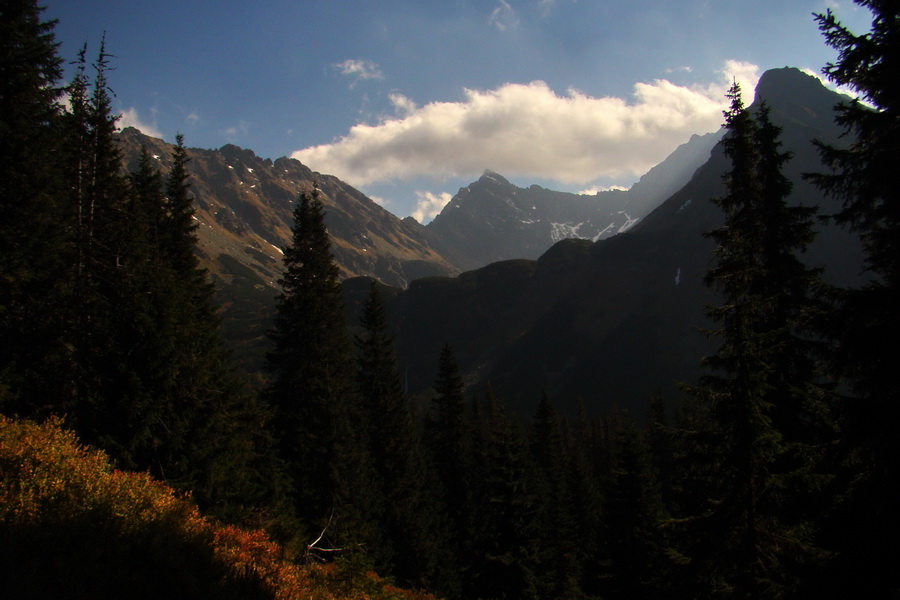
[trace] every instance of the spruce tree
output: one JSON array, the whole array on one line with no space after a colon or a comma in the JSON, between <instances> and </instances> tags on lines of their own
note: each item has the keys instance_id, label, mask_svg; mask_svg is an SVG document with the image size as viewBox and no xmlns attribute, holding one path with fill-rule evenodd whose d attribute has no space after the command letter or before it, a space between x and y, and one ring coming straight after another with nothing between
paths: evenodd
<instances>
[{"instance_id":1,"label":"spruce tree","mask_svg":"<svg viewBox=\"0 0 900 600\"><path fill-rule=\"evenodd\" d=\"M619 424L612 433L611 448L611 476L605 491L602 512L602 527L600 538L603 548L601 563L602 577L601 587L604 598L650 598L658 596L665 580L664 551L660 529L663 511L658 480L652 465L650 449L645 438L629 418L621 416L615 420Z\"/></svg>"},{"instance_id":2,"label":"spruce tree","mask_svg":"<svg viewBox=\"0 0 900 600\"><path fill-rule=\"evenodd\" d=\"M221 517L233 520L244 518L254 509L274 502L278 480L271 441L263 426L269 417L267 408L249 390L246 382L236 374L222 336L214 288L196 255L196 223L188 170L189 157L179 133L172 154L172 162L160 201L147 208L150 256L143 263L152 267L150 287L144 291L156 301L152 311L157 332L146 337L156 340L155 356L159 368L148 380L159 417L152 426L151 445L145 446L141 464L149 466L181 487L192 489L199 503Z\"/></svg>"},{"instance_id":3,"label":"spruce tree","mask_svg":"<svg viewBox=\"0 0 900 600\"><path fill-rule=\"evenodd\" d=\"M63 183L59 175L59 136L61 64L53 31L56 21L41 21L41 10L34 0L4 0L0 5L0 341L0 410L33 416L43 416L63 399L64 392L53 372L59 372L67 357L58 302L63 290L67 241L62 199Z\"/></svg>"},{"instance_id":4,"label":"spruce tree","mask_svg":"<svg viewBox=\"0 0 900 600\"><path fill-rule=\"evenodd\" d=\"M466 415L466 404L464 396L464 384L451 346L445 343L441 348L434 388L437 395L432 398L430 409L421 421L424 438L422 444L425 454L425 470L427 477L422 483L429 489L425 492L433 499L433 507L442 514L435 524L439 534L434 540L440 554L436 573L437 591L452 598L460 595L463 576L459 571L468 562L465 560L470 502L469 456L471 437L470 422Z\"/></svg>"},{"instance_id":5,"label":"spruce tree","mask_svg":"<svg viewBox=\"0 0 900 600\"><path fill-rule=\"evenodd\" d=\"M531 429L528 441L534 474L533 479L538 511L536 538L538 542L539 582L542 597L565 597L579 591L580 566L578 562L578 554L583 550L579 546L579 532L576 523L579 507L572 488L573 466L561 419L550 399L548 393L544 390L531 423Z\"/></svg>"},{"instance_id":6,"label":"spruce tree","mask_svg":"<svg viewBox=\"0 0 900 600\"><path fill-rule=\"evenodd\" d=\"M146 354L155 358L157 369L147 375L147 384L152 387L153 421L147 424L148 438L138 451L137 461L177 484L185 485L196 477L189 475L188 442L197 432L204 407L225 391L239 386L228 370L220 341L216 339L219 324L212 297L213 289L194 255L196 244L195 225L190 218L193 214L192 197L188 191L187 158L180 134L172 153L172 165L163 185L158 177L148 183L150 198L143 202L148 220L144 228L150 236L150 253L141 264L149 267L147 290L143 292L150 297L156 330L144 336L152 342ZM178 211L171 210L174 203L181 207Z\"/></svg>"},{"instance_id":7,"label":"spruce tree","mask_svg":"<svg viewBox=\"0 0 900 600\"><path fill-rule=\"evenodd\" d=\"M814 374L807 366L808 343L799 335L804 313L815 276L796 256L812 239L809 210L786 207L789 186L779 171L787 156L778 152L777 131L771 124L764 106L756 120L743 105L737 83L729 91L730 109L726 113L725 153L732 161L732 168L725 176L727 196L713 201L725 212L725 225L707 234L716 242L715 264L705 282L722 295L722 304L708 309L709 316L719 326L710 333L722 340L718 351L704 362L715 373L704 376L693 390L709 419L696 422L707 427L708 449L714 453L715 474L705 479L709 503L694 523L692 567L702 582L697 594L748 598L781 597L796 586L797 565L816 556L802 514L786 513L784 505L811 491L814 482L795 471L809 471L810 465L786 459L786 434L799 444L805 441L793 425L816 417L807 400L816 399Z\"/></svg>"},{"instance_id":8,"label":"spruce tree","mask_svg":"<svg viewBox=\"0 0 900 600\"><path fill-rule=\"evenodd\" d=\"M600 459L599 454L600 443L596 423L588 417L583 401L579 399L575 419L568 437L568 443L570 459L569 472L569 485L573 502L569 517L574 521L575 527L572 545L577 549L575 565L570 572L571 581L568 585L575 593L567 593L565 597L574 597L582 594L591 597L599 595L602 572L598 567L601 561L601 549L603 542L601 529L602 505L602 492L598 477Z\"/></svg>"},{"instance_id":9,"label":"spruce tree","mask_svg":"<svg viewBox=\"0 0 900 600\"><path fill-rule=\"evenodd\" d=\"M164 207L165 229L161 234L160 245L163 254L175 272L185 280L194 280L190 282L200 296L207 296L212 287L206 277L206 270L201 267L196 254L197 235L198 224L194 216L195 212L193 198L189 190L190 186L188 167L190 161L184 143L184 137L179 132L176 136L176 143L172 153L172 164L165 185L166 202Z\"/></svg>"},{"instance_id":10,"label":"spruce tree","mask_svg":"<svg viewBox=\"0 0 900 600\"><path fill-rule=\"evenodd\" d=\"M833 83L849 87L858 97L837 107L836 122L845 129L845 145L818 144L826 172L810 176L824 193L842 201L842 208L834 217L838 223L859 235L865 250L868 283L849 289L835 290L831 297L835 309L824 322L824 333L831 343L831 368L850 391L838 405L842 436L844 499L829 526L829 540L840 553L838 561L829 568L826 589L873 597L886 597L900 593L900 586L890 574L900 555L893 544L876 548L869 540L895 538L900 532L900 521L891 495L883 493L900 479L900 450L893 424L900 418L900 397L894 371L900 360L896 341L900 333L900 198L894 181L900 158L900 101L897 94L900 65L900 9L895 1L855 0L872 14L871 30L858 35L842 25L831 11L815 16L828 45L838 51L838 58L822 70Z\"/></svg>"},{"instance_id":11,"label":"spruce tree","mask_svg":"<svg viewBox=\"0 0 900 600\"><path fill-rule=\"evenodd\" d=\"M437 395L432 401L432 410L428 423L430 444L441 481L444 497L452 523L460 536L464 528L463 507L467 504L466 463L466 428L464 386L452 348L449 344L444 344L440 352L438 370L434 386Z\"/></svg>"},{"instance_id":12,"label":"spruce tree","mask_svg":"<svg viewBox=\"0 0 900 600\"><path fill-rule=\"evenodd\" d=\"M490 388L478 406L474 424L473 455L471 465L472 499L469 505L469 527L466 542L466 555L469 567L463 590L468 597L520 599L540 597L538 538L536 528L539 513L532 475L533 469L528 452L527 443L520 429Z\"/></svg>"},{"instance_id":13,"label":"spruce tree","mask_svg":"<svg viewBox=\"0 0 900 600\"><path fill-rule=\"evenodd\" d=\"M127 218L130 189L128 179L121 169L122 155L115 138L116 118L112 113L107 74L110 68L110 56L103 41L93 66L95 73L92 83L86 76L85 48L80 52L78 69L69 90L70 110L65 116L64 124L67 188L74 247L69 273L71 281L67 321L69 322L68 343L72 349L70 372L66 375L71 383L72 394L67 406L62 407L84 441L110 449L114 455L121 454L113 447L120 443L120 437L114 433L122 424L120 417L128 408L127 396L139 385L127 366L127 350L119 343L127 312L126 305L132 301L127 286L126 258L132 250Z\"/></svg>"},{"instance_id":14,"label":"spruce tree","mask_svg":"<svg viewBox=\"0 0 900 600\"><path fill-rule=\"evenodd\" d=\"M441 349L439 360L439 367L435 383L435 390L438 395L433 401L434 412L433 421L440 437L445 439L449 445L447 449L458 444L461 435L465 410L465 401L463 396L464 384L457 365L452 347L448 344L444 344Z\"/></svg>"},{"instance_id":15,"label":"spruce tree","mask_svg":"<svg viewBox=\"0 0 900 600\"><path fill-rule=\"evenodd\" d=\"M103 42L94 67L96 75L92 82L86 77L86 46L80 51L76 74L69 87L70 107L63 124L66 137L67 179L74 250L71 255L68 341L72 349L70 377L72 396L65 412L83 440L103 447L126 467L135 467L132 454L142 427L139 416L145 411L148 391L139 358L155 363L144 345L148 341L145 334L157 330L147 290L152 276L148 269L147 221L153 217L148 206L160 199L160 189L150 189L160 182L145 160L140 173L130 180L121 170L122 155L115 138L116 118L111 112L111 100L108 88L109 55Z\"/></svg>"},{"instance_id":16,"label":"spruce tree","mask_svg":"<svg viewBox=\"0 0 900 600\"><path fill-rule=\"evenodd\" d=\"M128 386L121 385L104 391L104 395L115 396L115 400L102 408L109 418L103 430L105 448L123 468L150 469L157 476L167 473L158 460L151 460L148 449L163 445L158 429L169 418L162 408L168 397L163 389L164 373L173 363L166 338L172 330L171 314L165 314L160 299L171 296L172 290L164 284L169 280L161 268L155 241L158 235L160 208L164 202L161 175L144 148L137 171L130 174L130 196L124 205L129 243L120 265L127 275L119 279L115 298L111 299L116 312L114 335L109 337L108 351L117 350L122 357L122 369L127 372Z\"/></svg>"},{"instance_id":17,"label":"spruce tree","mask_svg":"<svg viewBox=\"0 0 900 600\"><path fill-rule=\"evenodd\" d=\"M294 504L297 514L309 528L307 534L313 537L324 529L332 542L363 541L372 537L365 515L366 494L371 488L371 465L365 450L365 425L354 388L354 364L339 282L339 270L333 259L318 188L310 192L302 191L295 206L292 242L284 251L284 272L274 325L270 335L274 347L267 357L271 379L266 396L275 411L274 422L282 458L287 465L294 492Z\"/></svg>"}]
</instances>

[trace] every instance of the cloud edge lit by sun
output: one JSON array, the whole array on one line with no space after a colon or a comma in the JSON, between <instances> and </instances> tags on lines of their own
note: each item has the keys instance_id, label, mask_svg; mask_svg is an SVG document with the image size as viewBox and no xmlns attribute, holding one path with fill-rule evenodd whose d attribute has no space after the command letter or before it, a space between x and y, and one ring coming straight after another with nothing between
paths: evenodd
<instances>
[{"instance_id":1,"label":"cloud edge lit by sun","mask_svg":"<svg viewBox=\"0 0 900 600\"><path fill-rule=\"evenodd\" d=\"M592 97L573 89L559 95L544 82L508 83L488 91L465 89L463 100L455 102L432 102L419 107L398 93L392 99L399 115L372 125L359 123L334 142L293 151L292 156L317 171L332 174L356 186L425 176L439 179L479 175L487 165L510 176L528 176L578 185L591 183L602 177L633 176L645 172L693 134L715 131L721 126L724 92L734 79L741 83L748 105L761 70L754 64L731 60L725 63L716 81L700 86L681 86L664 79L635 83L632 98Z\"/></svg>"}]
</instances>

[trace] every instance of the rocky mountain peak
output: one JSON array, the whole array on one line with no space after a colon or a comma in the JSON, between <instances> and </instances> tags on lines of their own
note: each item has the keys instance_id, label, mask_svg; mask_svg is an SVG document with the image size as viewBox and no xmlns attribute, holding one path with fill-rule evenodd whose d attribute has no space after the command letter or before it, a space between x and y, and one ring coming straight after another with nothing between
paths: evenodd
<instances>
[{"instance_id":1,"label":"rocky mountain peak","mask_svg":"<svg viewBox=\"0 0 900 600\"><path fill-rule=\"evenodd\" d=\"M756 95L764 98L771 103L782 103L786 101L793 103L800 101L807 101L823 94L826 90L821 80L813 75L793 67L784 67L775 69L769 69L762 74L756 86Z\"/></svg>"},{"instance_id":2,"label":"rocky mountain peak","mask_svg":"<svg viewBox=\"0 0 900 600\"><path fill-rule=\"evenodd\" d=\"M850 100L826 88L819 78L793 67L785 67L766 71L761 77L756 88L756 99L754 105L764 100L772 110L772 119L782 125L789 123L801 125L809 122L810 118L832 121L834 117L834 106L843 100ZM835 142L837 138L824 141Z\"/></svg>"},{"instance_id":3,"label":"rocky mountain peak","mask_svg":"<svg viewBox=\"0 0 900 600\"><path fill-rule=\"evenodd\" d=\"M521 258L536 259L558 241L571 238L598 240L613 236L628 229L688 181L694 170L707 160L711 149L719 139L718 132L701 136L694 136L646 174L628 191L614 190L591 195L582 195L549 190L537 185L521 189L494 171L487 168L479 179L457 193L434 220L425 227L436 236L441 253L451 258L463 269L477 268L496 261Z\"/></svg>"},{"instance_id":4,"label":"rocky mountain peak","mask_svg":"<svg viewBox=\"0 0 900 600\"><path fill-rule=\"evenodd\" d=\"M491 183L498 184L504 186L510 186L512 185L508 180L498 173L494 171L489 169L485 169L480 179L475 183Z\"/></svg>"},{"instance_id":5,"label":"rocky mountain peak","mask_svg":"<svg viewBox=\"0 0 900 600\"><path fill-rule=\"evenodd\" d=\"M272 163L271 159L264 159L256 155L252 150L242 148L233 144L225 144L218 151L226 160L241 163L265 163L271 165Z\"/></svg>"}]
</instances>

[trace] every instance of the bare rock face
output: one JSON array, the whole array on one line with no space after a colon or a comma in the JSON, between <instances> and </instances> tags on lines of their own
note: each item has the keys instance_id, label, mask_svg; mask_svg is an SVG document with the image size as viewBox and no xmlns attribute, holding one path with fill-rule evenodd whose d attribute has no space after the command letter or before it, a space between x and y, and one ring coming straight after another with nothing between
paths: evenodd
<instances>
[{"instance_id":1,"label":"bare rock face","mask_svg":"<svg viewBox=\"0 0 900 600\"><path fill-rule=\"evenodd\" d=\"M241 276L250 277L251 272L259 281L254 284L275 289L282 270L281 249L289 244L293 205L302 189L311 190L316 181L320 189L334 255L344 277L373 276L392 286L404 287L415 277L456 273L457 269L430 247L422 227L409 220L401 220L349 185L334 177L315 173L295 159L281 158L274 161L258 157L251 151L227 144L218 150L188 148L191 191L195 198L200 257L216 281L227 286L239 270ZM143 135L136 129L126 128L120 135L126 166L134 169L142 147L146 146L165 174L171 163L171 146L163 141Z\"/></svg>"},{"instance_id":2,"label":"bare rock face","mask_svg":"<svg viewBox=\"0 0 900 600\"><path fill-rule=\"evenodd\" d=\"M536 259L558 241L575 238L596 241L608 238L628 230L687 182L698 167L705 163L720 137L720 131L702 136L696 135L679 147L664 161L649 171L630 190L612 190L586 195L554 191L535 185L525 188L517 187L495 172L486 170L480 179L459 191L432 222L425 227L435 236L434 243L439 251L463 269L472 269L502 260L526 258Z\"/></svg>"}]
</instances>

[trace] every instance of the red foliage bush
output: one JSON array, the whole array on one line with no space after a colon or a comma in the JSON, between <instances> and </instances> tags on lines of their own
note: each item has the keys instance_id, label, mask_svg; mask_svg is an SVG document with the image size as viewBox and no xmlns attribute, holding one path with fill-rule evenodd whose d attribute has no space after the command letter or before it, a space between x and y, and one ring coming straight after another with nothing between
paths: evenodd
<instances>
[{"instance_id":1,"label":"red foliage bush","mask_svg":"<svg viewBox=\"0 0 900 600\"><path fill-rule=\"evenodd\" d=\"M335 566L305 566L289 560L282 547L272 541L264 531L219 524L201 515L189 499L146 474L117 471L103 452L81 445L73 432L63 429L58 418L39 424L0 416L0 581L4 581L4 596L20 598L57 597L78 598L259 598L333 600L339 597L347 599L424 600L428 597L393 587L373 574L354 574Z\"/></svg>"}]
</instances>

